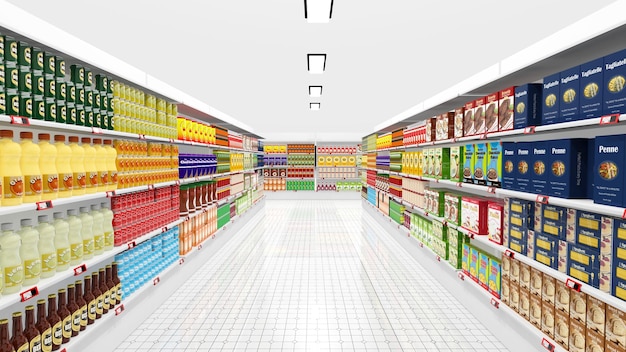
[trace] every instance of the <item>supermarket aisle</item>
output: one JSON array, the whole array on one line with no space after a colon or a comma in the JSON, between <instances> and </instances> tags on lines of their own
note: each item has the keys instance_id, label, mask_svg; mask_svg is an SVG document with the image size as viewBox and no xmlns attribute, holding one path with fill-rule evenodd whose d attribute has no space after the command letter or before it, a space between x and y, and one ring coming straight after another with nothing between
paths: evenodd
<instances>
[{"instance_id":1,"label":"supermarket aisle","mask_svg":"<svg viewBox=\"0 0 626 352\"><path fill-rule=\"evenodd\" d=\"M505 351L505 347L449 294L367 214L363 211L361 201L267 201L258 226L240 232L228 244L120 345L115 351L298 351L372 351Z\"/></svg>"}]
</instances>

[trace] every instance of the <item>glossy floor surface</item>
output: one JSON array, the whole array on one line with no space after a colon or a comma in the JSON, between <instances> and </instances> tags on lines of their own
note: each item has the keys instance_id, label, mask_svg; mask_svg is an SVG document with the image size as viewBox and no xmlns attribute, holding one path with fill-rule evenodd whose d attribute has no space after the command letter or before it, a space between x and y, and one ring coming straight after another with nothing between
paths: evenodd
<instances>
[{"instance_id":1,"label":"glossy floor surface","mask_svg":"<svg viewBox=\"0 0 626 352\"><path fill-rule=\"evenodd\" d=\"M388 234L363 209L360 201L275 201L268 201L264 209L241 231L237 233L217 255L212 258L115 350L124 352L137 351L506 351L505 347L472 315L465 309Z\"/></svg>"}]
</instances>

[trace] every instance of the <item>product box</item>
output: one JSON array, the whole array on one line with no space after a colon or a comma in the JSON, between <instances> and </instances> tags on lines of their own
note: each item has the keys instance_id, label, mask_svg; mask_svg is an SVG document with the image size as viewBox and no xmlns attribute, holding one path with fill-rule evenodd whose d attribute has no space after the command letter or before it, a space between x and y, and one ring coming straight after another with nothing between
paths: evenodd
<instances>
[{"instance_id":1,"label":"product box","mask_svg":"<svg viewBox=\"0 0 626 352\"><path fill-rule=\"evenodd\" d=\"M461 196L457 194L453 193L445 193L444 198L444 217L450 222L456 225L460 225L461 213Z\"/></svg>"},{"instance_id":2,"label":"product box","mask_svg":"<svg viewBox=\"0 0 626 352\"><path fill-rule=\"evenodd\" d=\"M548 302L553 305L555 304L556 286L556 279L550 275L546 273L542 273L542 285L541 294L542 300Z\"/></svg>"},{"instance_id":3,"label":"product box","mask_svg":"<svg viewBox=\"0 0 626 352\"><path fill-rule=\"evenodd\" d=\"M582 323L582 324L586 324L586 319L587 309L586 305L587 301L587 295L583 292L579 292L574 290L570 290L570 309L569 311L571 320L576 320Z\"/></svg>"},{"instance_id":4,"label":"product box","mask_svg":"<svg viewBox=\"0 0 626 352\"><path fill-rule=\"evenodd\" d=\"M548 251L537 246L536 242L535 244L534 253L533 257L536 261L554 269L558 269L558 252L554 251Z\"/></svg>"},{"instance_id":5,"label":"product box","mask_svg":"<svg viewBox=\"0 0 626 352\"><path fill-rule=\"evenodd\" d=\"M479 265L479 251L474 247L470 246L469 259L469 274L472 279L477 282L478 282Z\"/></svg>"},{"instance_id":6,"label":"product box","mask_svg":"<svg viewBox=\"0 0 626 352\"><path fill-rule=\"evenodd\" d=\"M541 303L541 330L547 335L554 340L555 318L555 308L553 304L547 301L539 300Z\"/></svg>"},{"instance_id":7,"label":"product box","mask_svg":"<svg viewBox=\"0 0 626 352\"><path fill-rule=\"evenodd\" d=\"M498 130L501 131L509 130L513 129L514 125L514 117L515 95L515 91L516 87L510 87L503 90L498 93Z\"/></svg>"},{"instance_id":8,"label":"product box","mask_svg":"<svg viewBox=\"0 0 626 352\"><path fill-rule=\"evenodd\" d=\"M570 325L569 330L570 334L569 343L569 352L585 352L586 342L586 328L585 323L573 318L570 315Z\"/></svg>"},{"instance_id":9,"label":"product box","mask_svg":"<svg viewBox=\"0 0 626 352\"><path fill-rule=\"evenodd\" d=\"M539 270L533 267L530 267L530 291L531 295L538 296L541 300L543 284L542 283L543 277L543 273Z\"/></svg>"},{"instance_id":10,"label":"product box","mask_svg":"<svg viewBox=\"0 0 626 352\"><path fill-rule=\"evenodd\" d=\"M489 286L488 277L490 275L489 264L489 257L486 253L478 252L478 282L485 290L489 290Z\"/></svg>"},{"instance_id":11,"label":"product box","mask_svg":"<svg viewBox=\"0 0 626 352\"><path fill-rule=\"evenodd\" d=\"M508 248L509 244L509 223L511 219L510 212L510 198L505 196L504 200L503 221L503 241L502 245Z\"/></svg>"},{"instance_id":12,"label":"product box","mask_svg":"<svg viewBox=\"0 0 626 352\"><path fill-rule=\"evenodd\" d=\"M518 311L519 315L526 319L526 320L530 320L530 293L528 289L526 288L521 287L521 283L519 289L519 298Z\"/></svg>"},{"instance_id":13,"label":"product box","mask_svg":"<svg viewBox=\"0 0 626 352\"><path fill-rule=\"evenodd\" d=\"M562 198L588 198L586 185L589 180L588 174L587 139L566 139L562 140L556 140L548 142L550 147L549 150L550 157L549 162L551 166L551 172L548 172L548 190L547 194Z\"/></svg>"},{"instance_id":14,"label":"product box","mask_svg":"<svg viewBox=\"0 0 626 352\"><path fill-rule=\"evenodd\" d=\"M486 101L485 97L483 97L474 101L474 111L473 115L474 119L474 135L480 135L486 132L485 110L486 106L485 105Z\"/></svg>"},{"instance_id":15,"label":"product box","mask_svg":"<svg viewBox=\"0 0 626 352\"><path fill-rule=\"evenodd\" d=\"M608 341L605 338L605 350L603 351L610 352L622 352L626 351L626 348L624 348L612 342Z\"/></svg>"},{"instance_id":16,"label":"product box","mask_svg":"<svg viewBox=\"0 0 626 352\"><path fill-rule=\"evenodd\" d=\"M473 174L474 183L480 185L487 185L487 166L489 162L489 148L487 143L478 143L474 145L475 149L475 161L474 165ZM495 170L494 174L498 172Z\"/></svg>"},{"instance_id":17,"label":"product box","mask_svg":"<svg viewBox=\"0 0 626 352\"><path fill-rule=\"evenodd\" d=\"M560 73L557 73L543 78L543 88L542 95L543 99L542 116L542 125L547 125L559 122L561 94L560 85Z\"/></svg>"},{"instance_id":18,"label":"product box","mask_svg":"<svg viewBox=\"0 0 626 352\"><path fill-rule=\"evenodd\" d=\"M515 87L515 99L514 122L514 129L521 129L532 126L537 126L541 125L542 113L542 94L543 86L540 84L526 84L526 85Z\"/></svg>"},{"instance_id":19,"label":"product box","mask_svg":"<svg viewBox=\"0 0 626 352\"><path fill-rule=\"evenodd\" d=\"M503 277L509 278L511 270L511 258L503 253L502 257L501 258L501 274L503 278L505 278Z\"/></svg>"},{"instance_id":20,"label":"product box","mask_svg":"<svg viewBox=\"0 0 626 352\"><path fill-rule=\"evenodd\" d=\"M464 182L469 183L474 183L473 173L475 165L476 157L476 149L474 144L469 144L464 146L464 155L463 172L463 176Z\"/></svg>"},{"instance_id":21,"label":"product box","mask_svg":"<svg viewBox=\"0 0 626 352\"><path fill-rule=\"evenodd\" d=\"M623 311L610 305L606 305L605 335L606 342L615 344L616 347L626 350L626 312Z\"/></svg>"},{"instance_id":22,"label":"product box","mask_svg":"<svg viewBox=\"0 0 626 352\"><path fill-rule=\"evenodd\" d=\"M517 186L516 190L524 192L534 192L532 164L533 155L532 150L533 143L523 142L521 143L516 143L516 150L517 172L516 174L517 178L516 182Z\"/></svg>"},{"instance_id":23,"label":"product box","mask_svg":"<svg viewBox=\"0 0 626 352\"><path fill-rule=\"evenodd\" d=\"M501 277L501 294L500 299L503 304L510 306L510 285L509 278L507 277Z\"/></svg>"},{"instance_id":24,"label":"product box","mask_svg":"<svg viewBox=\"0 0 626 352\"><path fill-rule=\"evenodd\" d=\"M485 132L497 132L499 127L499 121L498 117L499 113L499 92L485 96Z\"/></svg>"},{"instance_id":25,"label":"product box","mask_svg":"<svg viewBox=\"0 0 626 352\"><path fill-rule=\"evenodd\" d=\"M606 305L606 303L592 296L587 296L587 302L586 306L587 310L587 315L586 319L587 329L594 331L604 336L605 332Z\"/></svg>"},{"instance_id":26,"label":"product box","mask_svg":"<svg viewBox=\"0 0 626 352\"><path fill-rule=\"evenodd\" d=\"M512 190L517 190L517 171L516 144L513 142L503 142L502 145L502 188Z\"/></svg>"},{"instance_id":27,"label":"product box","mask_svg":"<svg viewBox=\"0 0 626 352\"><path fill-rule=\"evenodd\" d=\"M432 236L442 241L447 241L448 227L441 222L435 220L431 222L432 224Z\"/></svg>"},{"instance_id":28,"label":"product box","mask_svg":"<svg viewBox=\"0 0 626 352\"><path fill-rule=\"evenodd\" d=\"M464 107L461 107L454 110L454 136L455 138L459 138L464 136L464 115L465 111Z\"/></svg>"},{"instance_id":29,"label":"product box","mask_svg":"<svg viewBox=\"0 0 626 352\"><path fill-rule=\"evenodd\" d=\"M604 76L603 57L586 63L580 66L580 89L579 112L580 119L596 118L603 115L603 110Z\"/></svg>"},{"instance_id":30,"label":"product box","mask_svg":"<svg viewBox=\"0 0 626 352\"><path fill-rule=\"evenodd\" d=\"M489 267L488 284L488 288L489 292L497 298L501 298L501 262L494 258L489 257Z\"/></svg>"},{"instance_id":31,"label":"product box","mask_svg":"<svg viewBox=\"0 0 626 352\"><path fill-rule=\"evenodd\" d=\"M446 179L446 180L450 178L450 148L434 148L434 175L436 179Z\"/></svg>"},{"instance_id":32,"label":"product box","mask_svg":"<svg viewBox=\"0 0 626 352\"><path fill-rule=\"evenodd\" d=\"M435 148L431 148L426 151L427 161L427 167L428 171L426 176L432 178L436 177L435 176L435 157L436 151L435 153Z\"/></svg>"},{"instance_id":33,"label":"product box","mask_svg":"<svg viewBox=\"0 0 626 352\"><path fill-rule=\"evenodd\" d=\"M614 279L612 283L612 287L611 294L614 296L623 300L626 300L626 280Z\"/></svg>"},{"instance_id":34,"label":"product box","mask_svg":"<svg viewBox=\"0 0 626 352\"><path fill-rule=\"evenodd\" d=\"M461 268L464 274L469 275L470 275L470 245L466 243L465 242L462 246L462 259Z\"/></svg>"},{"instance_id":35,"label":"product box","mask_svg":"<svg viewBox=\"0 0 626 352\"><path fill-rule=\"evenodd\" d=\"M455 125L454 127L455 112L446 112L436 117L436 140L445 140L450 139L454 137L454 131Z\"/></svg>"},{"instance_id":36,"label":"product box","mask_svg":"<svg viewBox=\"0 0 626 352\"><path fill-rule=\"evenodd\" d=\"M527 255L527 235L526 230L522 231L515 230L511 230L509 240L509 247L510 249L523 255ZM520 236L521 238L517 237Z\"/></svg>"},{"instance_id":37,"label":"product box","mask_svg":"<svg viewBox=\"0 0 626 352\"><path fill-rule=\"evenodd\" d=\"M426 142L432 142L436 140L436 117L433 117L426 119Z\"/></svg>"},{"instance_id":38,"label":"product box","mask_svg":"<svg viewBox=\"0 0 626 352\"><path fill-rule=\"evenodd\" d=\"M600 254L599 250L576 244L570 242L568 253L569 257L570 267L577 263L576 269L583 270L588 273L599 273L600 261Z\"/></svg>"},{"instance_id":39,"label":"product box","mask_svg":"<svg viewBox=\"0 0 626 352\"><path fill-rule=\"evenodd\" d=\"M550 156L548 152L549 146L551 142L533 142L531 152L531 164L532 168L531 173L531 178L532 192L541 195L547 195L549 190L548 187L548 174L549 160Z\"/></svg>"},{"instance_id":40,"label":"product box","mask_svg":"<svg viewBox=\"0 0 626 352\"><path fill-rule=\"evenodd\" d=\"M569 268L569 242L561 240L559 240L558 253L558 266L557 270L562 273L567 274L568 274Z\"/></svg>"},{"instance_id":41,"label":"product box","mask_svg":"<svg viewBox=\"0 0 626 352\"><path fill-rule=\"evenodd\" d=\"M519 313L520 292L519 283L511 280L509 280L509 306L514 310Z\"/></svg>"},{"instance_id":42,"label":"product box","mask_svg":"<svg viewBox=\"0 0 626 352\"><path fill-rule=\"evenodd\" d=\"M521 199L509 198L509 209L510 221L512 225L515 225L521 228L534 229L535 202Z\"/></svg>"},{"instance_id":43,"label":"product box","mask_svg":"<svg viewBox=\"0 0 626 352\"><path fill-rule=\"evenodd\" d=\"M561 310L555 309L555 317L554 338L553 336L554 341L566 350L569 350L569 324L570 326L569 318L569 314Z\"/></svg>"},{"instance_id":44,"label":"product box","mask_svg":"<svg viewBox=\"0 0 626 352\"><path fill-rule=\"evenodd\" d=\"M520 288L528 289L530 293L530 290L531 270L529 265L522 262L519 263L520 268L520 272L519 277Z\"/></svg>"},{"instance_id":45,"label":"product box","mask_svg":"<svg viewBox=\"0 0 626 352\"><path fill-rule=\"evenodd\" d=\"M535 230L547 235L552 235L558 239L565 240L567 224L567 208L536 202L535 205L535 221L534 228Z\"/></svg>"},{"instance_id":46,"label":"product box","mask_svg":"<svg viewBox=\"0 0 626 352\"><path fill-rule=\"evenodd\" d=\"M504 216L503 212L504 208L502 203L490 202L488 205L488 236L489 240L493 242L498 244L502 244L502 233Z\"/></svg>"},{"instance_id":47,"label":"product box","mask_svg":"<svg viewBox=\"0 0 626 352\"><path fill-rule=\"evenodd\" d=\"M585 351L598 352L605 352L605 340L604 333L600 333L587 327L586 332L586 347Z\"/></svg>"},{"instance_id":48,"label":"product box","mask_svg":"<svg viewBox=\"0 0 626 352\"><path fill-rule=\"evenodd\" d=\"M621 207L626 206L626 196L625 185L626 179L624 169L626 162L626 138L622 135L615 135L613 136L599 136L595 138L594 163L594 176L593 181L595 186L593 195L593 199L595 203Z\"/></svg>"},{"instance_id":49,"label":"product box","mask_svg":"<svg viewBox=\"0 0 626 352\"><path fill-rule=\"evenodd\" d=\"M526 251L527 253L525 255L532 258L535 251L535 231L533 230L527 230L527 247Z\"/></svg>"},{"instance_id":50,"label":"product box","mask_svg":"<svg viewBox=\"0 0 626 352\"><path fill-rule=\"evenodd\" d=\"M449 179L454 182L463 182L464 178L462 172L464 164L464 146L455 146L449 148Z\"/></svg>"},{"instance_id":51,"label":"product box","mask_svg":"<svg viewBox=\"0 0 626 352\"><path fill-rule=\"evenodd\" d=\"M484 199L464 196L461 201L461 218L462 222L461 226L468 230L473 232L478 235L486 235L488 232L487 216L488 208L488 200Z\"/></svg>"},{"instance_id":52,"label":"product box","mask_svg":"<svg viewBox=\"0 0 626 352\"><path fill-rule=\"evenodd\" d=\"M559 239L554 236L544 234L539 232L535 232L535 247L537 250L542 249L549 253L558 254L558 243Z\"/></svg>"},{"instance_id":53,"label":"product box","mask_svg":"<svg viewBox=\"0 0 626 352\"><path fill-rule=\"evenodd\" d=\"M518 260L514 259L510 259L510 263L509 278L512 282L515 282L519 284L520 280L520 263Z\"/></svg>"},{"instance_id":54,"label":"product box","mask_svg":"<svg viewBox=\"0 0 626 352\"><path fill-rule=\"evenodd\" d=\"M486 169L486 182L487 186L495 187L500 188L502 187L502 150L503 150L501 142L492 142L486 144L488 157L487 156L485 171Z\"/></svg>"},{"instance_id":55,"label":"product box","mask_svg":"<svg viewBox=\"0 0 626 352\"><path fill-rule=\"evenodd\" d=\"M621 51L604 57L604 76L603 113L604 115L613 114L622 114L626 113L626 89L624 89L626 85L626 50Z\"/></svg>"},{"instance_id":56,"label":"product box","mask_svg":"<svg viewBox=\"0 0 626 352\"><path fill-rule=\"evenodd\" d=\"M463 122L464 136L471 136L475 134L474 119L474 101L473 101L466 103L464 106L464 117Z\"/></svg>"},{"instance_id":57,"label":"product box","mask_svg":"<svg viewBox=\"0 0 626 352\"><path fill-rule=\"evenodd\" d=\"M536 328L541 330L542 326L542 302L540 297L531 294L529 297L530 304L529 315L529 322L535 326Z\"/></svg>"},{"instance_id":58,"label":"product box","mask_svg":"<svg viewBox=\"0 0 626 352\"><path fill-rule=\"evenodd\" d=\"M565 283L560 281L556 281L555 289L556 287L555 296L555 309L565 312L569 317L570 311L571 297L570 293L571 289L567 287Z\"/></svg>"},{"instance_id":59,"label":"product box","mask_svg":"<svg viewBox=\"0 0 626 352\"><path fill-rule=\"evenodd\" d=\"M567 122L577 120L579 119L580 91L580 66L576 66L560 72L560 100L559 105L560 115L557 122Z\"/></svg>"}]
</instances>

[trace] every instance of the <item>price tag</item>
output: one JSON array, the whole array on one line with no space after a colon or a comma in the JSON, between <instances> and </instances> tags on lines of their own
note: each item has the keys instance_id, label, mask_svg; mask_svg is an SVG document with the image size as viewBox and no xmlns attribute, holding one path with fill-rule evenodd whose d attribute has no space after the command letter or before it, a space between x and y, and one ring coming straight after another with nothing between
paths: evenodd
<instances>
[{"instance_id":1,"label":"price tag","mask_svg":"<svg viewBox=\"0 0 626 352\"><path fill-rule=\"evenodd\" d=\"M456 185L457 187L462 188L462 182L457 182Z\"/></svg>"},{"instance_id":2,"label":"price tag","mask_svg":"<svg viewBox=\"0 0 626 352\"><path fill-rule=\"evenodd\" d=\"M459 272L458 275L459 279L464 281L465 276L464 276L462 272Z\"/></svg>"},{"instance_id":3,"label":"price tag","mask_svg":"<svg viewBox=\"0 0 626 352\"><path fill-rule=\"evenodd\" d=\"M38 289L36 286L20 293L21 301L22 302L24 302L38 295L39 293Z\"/></svg>"},{"instance_id":4,"label":"price tag","mask_svg":"<svg viewBox=\"0 0 626 352\"><path fill-rule=\"evenodd\" d=\"M180 184L180 180L176 180L175 183L175 185L180 186L181 182Z\"/></svg>"},{"instance_id":5,"label":"price tag","mask_svg":"<svg viewBox=\"0 0 626 352\"><path fill-rule=\"evenodd\" d=\"M115 190L111 190L113 191L106 191L106 196L107 198L111 198L115 196L116 194Z\"/></svg>"},{"instance_id":6,"label":"price tag","mask_svg":"<svg viewBox=\"0 0 626 352\"><path fill-rule=\"evenodd\" d=\"M128 249L132 249L136 246L136 242L134 241L130 242L126 245L128 245Z\"/></svg>"},{"instance_id":7,"label":"price tag","mask_svg":"<svg viewBox=\"0 0 626 352\"><path fill-rule=\"evenodd\" d=\"M474 239L475 238L475 234L474 232L468 231L468 233L467 234L470 239Z\"/></svg>"},{"instance_id":8,"label":"price tag","mask_svg":"<svg viewBox=\"0 0 626 352\"><path fill-rule=\"evenodd\" d=\"M146 136L143 134L138 134L138 138L141 140L146 140Z\"/></svg>"},{"instance_id":9,"label":"price tag","mask_svg":"<svg viewBox=\"0 0 626 352\"><path fill-rule=\"evenodd\" d=\"M100 128L96 127L92 127L92 133L95 134L103 134L103 130Z\"/></svg>"},{"instance_id":10,"label":"price tag","mask_svg":"<svg viewBox=\"0 0 626 352\"><path fill-rule=\"evenodd\" d=\"M494 193L496 192L496 188L495 187L491 187L491 186L487 188L487 192L490 193Z\"/></svg>"},{"instance_id":11,"label":"price tag","mask_svg":"<svg viewBox=\"0 0 626 352\"><path fill-rule=\"evenodd\" d=\"M609 114L611 115L606 115L601 117L600 120L600 125L612 124L616 124L619 123L620 114Z\"/></svg>"},{"instance_id":12,"label":"price tag","mask_svg":"<svg viewBox=\"0 0 626 352\"><path fill-rule=\"evenodd\" d=\"M53 208L53 205L51 200L46 200L48 201L44 201L38 202L36 204L36 210L44 210Z\"/></svg>"},{"instance_id":13,"label":"price tag","mask_svg":"<svg viewBox=\"0 0 626 352\"><path fill-rule=\"evenodd\" d=\"M441 261L441 257L439 256L436 257L436 258L439 263Z\"/></svg>"},{"instance_id":14,"label":"price tag","mask_svg":"<svg viewBox=\"0 0 626 352\"><path fill-rule=\"evenodd\" d=\"M153 184L149 184L151 185L147 185L147 189L150 190L154 190L155 188Z\"/></svg>"},{"instance_id":15,"label":"price tag","mask_svg":"<svg viewBox=\"0 0 626 352\"><path fill-rule=\"evenodd\" d=\"M490 300L491 305L495 307L495 308L499 308L499 303L495 298L491 298L491 302Z\"/></svg>"},{"instance_id":16,"label":"price tag","mask_svg":"<svg viewBox=\"0 0 626 352\"><path fill-rule=\"evenodd\" d=\"M158 277L156 278L154 278L153 281L153 285L156 286L159 282L160 284L160 278Z\"/></svg>"},{"instance_id":17,"label":"price tag","mask_svg":"<svg viewBox=\"0 0 626 352\"><path fill-rule=\"evenodd\" d=\"M626 210L625 208L622 216L623 219L626 219Z\"/></svg>"},{"instance_id":18,"label":"price tag","mask_svg":"<svg viewBox=\"0 0 626 352\"><path fill-rule=\"evenodd\" d=\"M166 226L164 227L162 227L162 233L164 233L168 231L168 227Z\"/></svg>"},{"instance_id":19,"label":"price tag","mask_svg":"<svg viewBox=\"0 0 626 352\"><path fill-rule=\"evenodd\" d=\"M424 245L421 241L419 244L422 249L424 246Z\"/></svg>"},{"instance_id":20,"label":"price tag","mask_svg":"<svg viewBox=\"0 0 626 352\"><path fill-rule=\"evenodd\" d=\"M525 128L524 129L523 134L534 134L536 129L536 126L529 126Z\"/></svg>"},{"instance_id":21,"label":"price tag","mask_svg":"<svg viewBox=\"0 0 626 352\"><path fill-rule=\"evenodd\" d=\"M541 344L543 347L549 351L553 351L555 350L555 346L551 343L545 338L543 338Z\"/></svg>"},{"instance_id":22,"label":"price tag","mask_svg":"<svg viewBox=\"0 0 626 352\"><path fill-rule=\"evenodd\" d=\"M512 251L508 249L506 251L505 249L504 255L510 258L514 258L515 252Z\"/></svg>"},{"instance_id":23,"label":"price tag","mask_svg":"<svg viewBox=\"0 0 626 352\"><path fill-rule=\"evenodd\" d=\"M566 286L575 291L579 292L581 291L582 285L579 283L569 278L566 281Z\"/></svg>"},{"instance_id":24,"label":"price tag","mask_svg":"<svg viewBox=\"0 0 626 352\"><path fill-rule=\"evenodd\" d=\"M452 138L452 143L456 143L458 141L457 137L453 137L455 138Z\"/></svg>"},{"instance_id":25,"label":"price tag","mask_svg":"<svg viewBox=\"0 0 626 352\"><path fill-rule=\"evenodd\" d=\"M174 139L170 138L169 141L169 143L174 143Z\"/></svg>"},{"instance_id":26,"label":"price tag","mask_svg":"<svg viewBox=\"0 0 626 352\"><path fill-rule=\"evenodd\" d=\"M123 312L125 308L124 309L124 304L122 304L115 309L115 314L116 316L122 313Z\"/></svg>"},{"instance_id":27,"label":"price tag","mask_svg":"<svg viewBox=\"0 0 626 352\"><path fill-rule=\"evenodd\" d=\"M29 126L30 124L29 118L17 116L12 115L10 116L11 122L9 123L16 125L20 125Z\"/></svg>"},{"instance_id":28,"label":"price tag","mask_svg":"<svg viewBox=\"0 0 626 352\"><path fill-rule=\"evenodd\" d=\"M74 275L77 276L87 271L87 267L86 264L83 264L73 269L74 271Z\"/></svg>"},{"instance_id":29,"label":"price tag","mask_svg":"<svg viewBox=\"0 0 626 352\"><path fill-rule=\"evenodd\" d=\"M543 204L548 204L549 200L549 196L537 195L536 200L536 202Z\"/></svg>"},{"instance_id":30,"label":"price tag","mask_svg":"<svg viewBox=\"0 0 626 352\"><path fill-rule=\"evenodd\" d=\"M484 140L487 139L487 133L483 133L485 134L480 135L480 140Z\"/></svg>"},{"instance_id":31,"label":"price tag","mask_svg":"<svg viewBox=\"0 0 626 352\"><path fill-rule=\"evenodd\" d=\"M199 244L197 248L199 249L197 250L201 250L203 248L202 244Z\"/></svg>"},{"instance_id":32,"label":"price tag","mask_svg":"<svg viewBox=\"0 0 626 352\"><path fill-rule=\"evenodd\" d=\"M184 258L180 258L179 261L179 265L185 264L183 263L185 262Z\"/></svg>"}]
</instances>

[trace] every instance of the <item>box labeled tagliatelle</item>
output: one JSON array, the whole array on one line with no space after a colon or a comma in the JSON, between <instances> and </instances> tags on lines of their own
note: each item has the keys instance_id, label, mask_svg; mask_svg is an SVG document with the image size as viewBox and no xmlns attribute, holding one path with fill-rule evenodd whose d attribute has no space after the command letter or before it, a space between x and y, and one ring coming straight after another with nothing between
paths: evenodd
<instances>
[{"instance_id":1,"label":"box labeled tagliatelle","mask_svg":"<svg viewBox=\"0 0 626 352\"><path fill-rule=\"evenodd\" d=\"M520 129L528 127L541 125L542 113L542 94L543 86L540 84L526 84L526 85L515 87L515 100L514 123L514 129Z\"/></svg>"},{"instance_id":2,"label":"box labeled tagliatelle","mask_svg":"<svg viewBox=\"0 0 626 352\"><path fill-rule=\"evenodd\" d=\"M574 121L579 119L580 87L580 66L575 66L575 67L565 70L560 73L560 104L559 102L560 115L557 120L559 122L565 122Z\"/></svg>"},{"instance_id":3,"label":"box labeled tagliatelle","mask_svg":"<svg viewBox=\"0 0 626 352\"><path fill-rule=\"evenodd\" d=\"M579 105L580 115L580 119L585 119L594 118L602 116L604 87L603 80L604 76L603 57L586 63L580 66L580 72L581 76L580 81L580 89L581 95Z\"/></svg>"},{"instance_id":4,"label":"box labeled tagliatelle","mask_svg":"<svg viewBox=\"0 0 626 352\"><path fill-rule=\"evenodd\" d=\"M548 76L543 79L543 89L542 94L543 98L542 117L542 125L547 125L557 123L559 119L561 95L560 84L560 72L552 75Z\"/></svg>"},{"instance_id":5,"label":"box labeled tagliatelle","mask_svg":"<svg viewBox=\"0 0 626 352\"><path fill-rule=\"evenodd\" d=\"M604 102L603 107L603 112L605 115L610 114L625 114L626 112L626 49L604 57L604 93L603 98Z\"/></svg>"}]
</instances>

